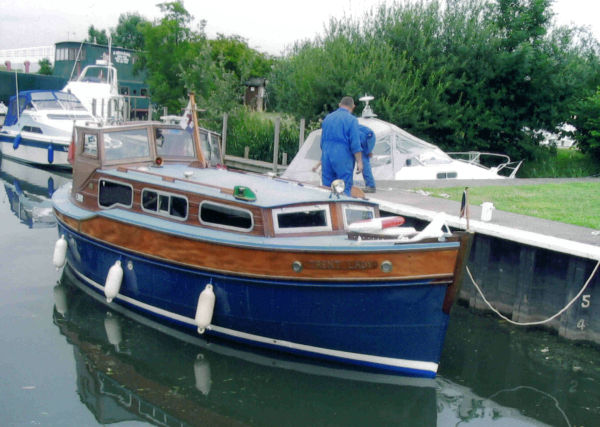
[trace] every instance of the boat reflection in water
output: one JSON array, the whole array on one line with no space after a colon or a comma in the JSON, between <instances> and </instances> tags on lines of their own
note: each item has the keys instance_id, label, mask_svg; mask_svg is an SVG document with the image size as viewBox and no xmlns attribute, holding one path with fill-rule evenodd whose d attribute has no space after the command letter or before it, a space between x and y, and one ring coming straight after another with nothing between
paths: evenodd
<instances>
[{"instance_id":1,"label":"boat reflection in water","mask_svg":"<svg viewBox=\"0 0 600 427\"><path fill-rule=\"evenodd\" d=\"M594 416L584 412L564 389L575 387L586 395L585 404L594 413L597 402L596 374L590 381L585 365L582 373L587 379L576 381L561 371L554 374L544 366L544 354L534 350L549 339L543 334L532 340L509 334L515 342L508 344L502 339L488 350L481 348L479 334L491 333L501 337L493 320L477 322L467 309L457 311L456 326L449 331L449 355L445 359L447 369L435 379L407 377L361 371L240 345L212 338L208 340L158 323L118 305L107 307L67 268L55 290L54 322L73 347L79 396L100 424L132 420L161 425L341 425L416 425L420 426L489 425L531 426L550 425L593 425ZM496 360L501 349L514 348L503 370Z\"/></svg>"},{"instance_id":2,"label":"boat reflection in water","mask_svg":"<svg viewBox=\"0 0 600 427\"><path fill-rule=\"evenodd\" d=\"M55 190L68 182L71 178L70 172L45 169L0 156L0 178L4 186L12 212L25 224L30 228L54 227L56 223L56 218L53 212L51 198Z\"/></svg>"},{"instance_id":3,"label":"boat reflection in water","mask_svg":"<svg viewBox=\"0 0 600 427\"><path fill-rule=\"evenodd\" d=\"M101 424L129 420L149 422L158 425L308 425L315 422L339 425L400 424L409 419L412 425L428 426L437 424L436 380L358 371L329 364L308 362L304 359L263 350L254 350L213 339L209 340L170 328L138 315L118 305L113 305L119 312L109 309L75 277L67 266L55 291L54 322L73 347L78 379L77 384L80 397Z\"/></svg>"}]
</instances>

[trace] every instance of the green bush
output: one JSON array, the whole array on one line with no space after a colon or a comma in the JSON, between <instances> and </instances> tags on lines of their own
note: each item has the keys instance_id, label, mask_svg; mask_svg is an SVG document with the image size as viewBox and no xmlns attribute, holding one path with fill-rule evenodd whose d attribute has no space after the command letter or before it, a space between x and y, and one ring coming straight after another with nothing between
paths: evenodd
<instances>
[{"instance_id":1,"label":"green bush","mask_svg":"<svg viewBox=\"0 0 600 427\"><path fill-rule=\"evenodd\" d=\"M282 162L283 152L288 154L288 164L298 151L300 126L299 122L290 117L270 113L252 112L241 106L228 114L226 154L243 157L245 146L249 146L249 158L263 161L272 162L273 158L275 126L276 119L280 116L279 153L278 163ZM202 124L211 129L221 131L223 122L213 119Z\"/></svg>"},{"instance_id":2,"label":"green bush","mask_svg":"<svg viewBox=\"0 0 600 427\"><path fill-rule=\"evenodd\" d=\"M519 172L517 177L524 178L557 178L561 177L568 178L596 176L600 173L600 165L593 160L590 156L586 155L575 149L558 149L554 147L539 151L534 159L524 163Z\"/></svg>"}]
</instances>

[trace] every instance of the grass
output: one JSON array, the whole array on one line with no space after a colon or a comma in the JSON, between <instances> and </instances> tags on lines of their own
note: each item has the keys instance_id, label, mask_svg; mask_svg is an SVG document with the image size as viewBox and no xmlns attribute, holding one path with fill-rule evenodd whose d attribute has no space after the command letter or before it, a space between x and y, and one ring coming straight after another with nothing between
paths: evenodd
<instances>
[{"instance_id":1,"label":"grass","mask_svg":"<svg viewBox=\"0 0 600 427\"><path fill-rule=\"evenodd\" d=\"M512 186L497 186L475 187L469 188L469 205L479 205L484 202L493 202L495 209L527 215L596 229L600 229L600 183L585 183L568 183ZM449 187L447 188L430 188L422 189L437 197L448 197L452 200L461 201L464 187Z\"/></svg>"}]
</instances>

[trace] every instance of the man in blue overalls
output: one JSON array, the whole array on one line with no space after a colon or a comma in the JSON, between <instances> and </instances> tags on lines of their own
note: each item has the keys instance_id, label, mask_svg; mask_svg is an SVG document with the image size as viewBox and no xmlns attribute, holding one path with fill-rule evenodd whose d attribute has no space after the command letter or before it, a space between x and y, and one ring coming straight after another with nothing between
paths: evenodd
<instances>
[{"instance_id":1,"label":"man in blue overalls","mask_svg":"<svg viewBox=\"0 0 600 427\"><path fill-rule=\"evenodd\" d=\"M375 145L376 139L374 132L368 127L359 124L359 136L361 144L363 165L363 172L362 172L366 187L364 190L365 193L376 193L376 186L370 163L370 159L372 156L372 152Z\"/></svg>"},{"instance_id":2,"label":"man in blue overalls","mask_svg":"<svg viewBox=\"0 0 600 427\"><path fill-rule=\"evenodd\" d=\"M321 146L322 154L322 184L329 187L334 179L342 179L345 184L345 193L350 196L353 183L353 173L355 161L357 165L357 174L363 171L362 152L360 143L357 118L352 115L355 106L352 97L344 96L340 102L338 109L326 116L322 124Z\"/></svg>"}]
</instances>

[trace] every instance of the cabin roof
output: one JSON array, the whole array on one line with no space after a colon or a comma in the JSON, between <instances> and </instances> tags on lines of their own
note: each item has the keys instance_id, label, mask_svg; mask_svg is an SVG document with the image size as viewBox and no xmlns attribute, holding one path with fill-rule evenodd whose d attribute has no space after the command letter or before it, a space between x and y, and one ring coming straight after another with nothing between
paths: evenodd
<instances>
[{"instance_id":1,"label":"cabin roof","mask_svg":"<svg viewBox=\"0 0 600 427\"><path fill-rule=\"evenodd\" d=\"M231 194L221 192L222 188L232 190L236 186L242 186L250 188L257 196L257 201L245 203L266 208L300 203L325 203L330 202L330 191L300 183L259 175L212 168L195 168L180 164L166 164L160 167L149 167L120 169L102 169L103 174L112 176L116 179L132 180L181 191L201 194L238 202L244 202L234 198ZM368 204L372 203L342 195L339 200L343 200ZM172 182L164 180L162 176L176 179Z\"/></svg>"}]
</instances>

